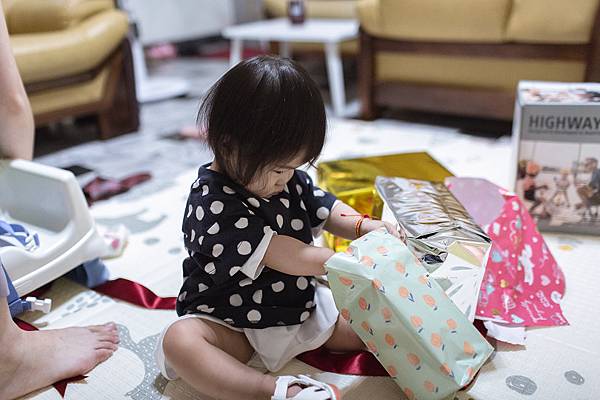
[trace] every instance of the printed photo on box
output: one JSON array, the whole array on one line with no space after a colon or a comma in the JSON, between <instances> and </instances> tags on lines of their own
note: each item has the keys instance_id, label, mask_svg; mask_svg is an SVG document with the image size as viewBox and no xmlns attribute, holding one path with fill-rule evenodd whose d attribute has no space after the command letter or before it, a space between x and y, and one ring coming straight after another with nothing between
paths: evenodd
<instances>
[{"instance_id":1,"label":"printed photo on box","mask_svg":"<svg viewBox=\"0 0 600 400\"><path fill-rule=\"evenodd\" d=\"M599 234L600 228L600 84L571 84L536 82L520 82L513 128L516 159L515 190L536 220L540 230L576 233Z\"/></svg>"}]
</instances>

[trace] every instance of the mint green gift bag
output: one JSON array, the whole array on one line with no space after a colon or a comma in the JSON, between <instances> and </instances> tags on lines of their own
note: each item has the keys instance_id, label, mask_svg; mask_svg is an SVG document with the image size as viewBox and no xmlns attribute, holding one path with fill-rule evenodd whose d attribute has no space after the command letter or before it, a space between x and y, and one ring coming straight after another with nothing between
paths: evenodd
<instances>
[{"instance_id":1,"label":"mint green gift bag","mask_svg":"<svg viewBox=\"0 0 600 400\"><path fill-rule=\"evenodd\" d=\"M404 392L409 399L443 399L452 395L471 381L475 374L494 350L461 311L455 306L435 280L429 278L426 270L402 242L384 230L376 230L354 241L344 253L337 253L326 262L329 283L337 306L343 316Z\"/></svg>"}]
</instances>

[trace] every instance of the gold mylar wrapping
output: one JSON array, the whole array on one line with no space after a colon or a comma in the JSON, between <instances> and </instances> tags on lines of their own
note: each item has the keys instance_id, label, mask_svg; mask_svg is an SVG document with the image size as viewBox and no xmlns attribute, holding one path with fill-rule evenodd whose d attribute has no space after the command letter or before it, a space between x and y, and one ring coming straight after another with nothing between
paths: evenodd
<instances>
[{"instance_id":1,"label":"gold mylar wrapping","mask_svg":"<svg viewBox=\"0 0 600 400\"><path fill-rule=\"evenodd\" d=\"M318 173L318 181L321 188L330 192L362 214L369 214L376 217L381 217L383 204L375 189L375 179L378 175L389 176L394 176L438 182L443 182L446 177L453 175L426 152L418 152L350 159L323 162L319 164ZM328 246L335 251L343 251L350 242L325 232L325 238Z\"/></svg>"}]
</instances>

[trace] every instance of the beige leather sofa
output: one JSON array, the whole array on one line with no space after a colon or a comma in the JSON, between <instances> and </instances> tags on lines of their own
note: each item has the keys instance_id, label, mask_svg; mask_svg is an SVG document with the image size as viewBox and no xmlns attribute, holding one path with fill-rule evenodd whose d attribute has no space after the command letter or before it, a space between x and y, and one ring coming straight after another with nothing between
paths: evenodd
<instances>
[{"instance_id":1,"label":"beige leather sofa","mask_svg":"<svg viewBox=\"0 0 600 400\"><path fill-rule=\"evenodd\" d=\"M139 122L130 47L127 37L129 23L126 14L116 9L112 0L2 0L13 50L34 114L37 127L69 117L96 115L102 139L138 129Z\"/></svg>"},{"instance_id":2,"label":"beige leather sofa","mask_svg":"<svg viewBox=\"0 0 600 400\"><path fill-rule=\"evenodd\" d=\"M388 106L489 118L512 119L514 95L518 80L579 81L600 81L600 19L599 0L360 0L357 6L362 30L359 75L363 118L375 118L379 106Z\"/></svg>"}]
</instances>

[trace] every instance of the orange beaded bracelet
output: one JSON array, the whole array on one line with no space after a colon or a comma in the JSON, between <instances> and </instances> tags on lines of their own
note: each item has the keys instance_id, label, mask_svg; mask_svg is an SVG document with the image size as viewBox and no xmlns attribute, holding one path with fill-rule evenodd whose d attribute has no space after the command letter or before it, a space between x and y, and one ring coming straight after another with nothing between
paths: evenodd
<instances>
[{"instance_id":1,"label":"orange beaded bracelet","mask_svg":"<svg viewBox=\"0 0 600 400\"><path fill-rule=\"evenodd\" d=\"M365 218L366 219L372 219L371 215L365 214L355 214L351 215L342 213L340 216L345 217L349 217L356 216L361 217L356 221L355 226L355 237L357 238L361 236L360 232L361 226Z\"/></svg>"}]
</instances>

